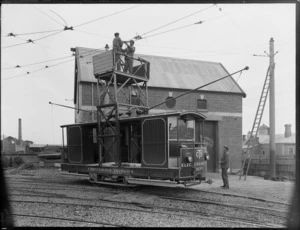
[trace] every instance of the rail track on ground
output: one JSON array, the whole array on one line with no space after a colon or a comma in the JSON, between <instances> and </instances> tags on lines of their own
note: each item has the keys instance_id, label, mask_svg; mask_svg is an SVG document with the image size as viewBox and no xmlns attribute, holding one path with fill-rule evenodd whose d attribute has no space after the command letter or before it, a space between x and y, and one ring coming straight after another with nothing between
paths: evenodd
<instances>
[{"instance_id":1,"label":"rail track on ground","mask_svg":"<svg viewBox=\"0 0 300 230\"><path fill-rule=\"evenodd\" d=\"M125 212L131 216L136 216L142 219L144 214L151 215L154 219L158 216L173 220L179 217L195 221L200 219L215 222L217 227L225 223L229 226L244 227L284 227L287 213L286 209L276 209L257 206L245 205L239 205L214 199L200 198L198 193L197 198L190 198L185 191L184 196L164 195L152 191L144 193L143 189L113 188L105 186L94 186L89 184L85 181L77 180L72 183L60 184L65 181L43 180L29 178L27 179L8 179L8 185L11 204L19 211L14 213L17 217L28 218L47 219L57 221L79 223L89 226L99 226L136 227L135 223L129 221L130 225L122 224L110 219L104 214L103 221L94 221L98 218L93 215L89 216L90 213L95 213L114 212L119 219ZM65 218L55 214L67 209L80 209L78 218ZM22 213L20 210L34 210L34 206L38 206L39 212ZM171 193L169 188L159 188L160 192L166 190L165 194ZM75 190L80 193L75 196L69 195ZM50 205L53 212L49 213ZM214 193L214 198L218 195ZM43 216L39 213L45 213Z\"/></svg>"}]
</instances>

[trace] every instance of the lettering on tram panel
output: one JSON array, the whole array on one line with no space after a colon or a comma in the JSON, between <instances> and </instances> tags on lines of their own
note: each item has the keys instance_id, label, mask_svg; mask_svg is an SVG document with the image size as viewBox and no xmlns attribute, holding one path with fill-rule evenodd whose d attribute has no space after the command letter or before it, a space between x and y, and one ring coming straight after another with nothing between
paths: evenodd
<instances>
[{"instance_id":1,"label":"lettering on tram panel","mask_svg":"<svg viewBox=\"0 0 300 230\"><path fill-rule=\"evenodd\" d=\"M194 162L194 167L199 166L204 166L205 164L205 162Z\"/></svg>"},{"instance_id":2,"label":"lettering on tram panel","mask_svg":"<svg viewBox=\"0 0 300 230\"><path fill-rule=\"evenodd\" d=\"M190 163L183 163L182 162L181 167L191 167L193 165Z\"/></svg>"},{"instance_id":3,"label":"lettering on tram panel","mask_svg":"<svg viewBox=\"0 0 300 230\"><path fill-rule=\"evenodd\" d=\"M195 170L196 172L203 171L203 167L195 167Z\"/></svg>"},{"instance_id":4,"label":"lettering on tram panel","mask_svg":"<svg viewBox=\"0 0 300 230\"><path fill-rule=\"evenodd\" d=\"M123 174L127 175L130 175L130 170L128 169L124 169L108 168L88 168L89 172L103 173L106 174L114 174L118 175L120 174L125 175Z\"/></svg>"}]
</instances>

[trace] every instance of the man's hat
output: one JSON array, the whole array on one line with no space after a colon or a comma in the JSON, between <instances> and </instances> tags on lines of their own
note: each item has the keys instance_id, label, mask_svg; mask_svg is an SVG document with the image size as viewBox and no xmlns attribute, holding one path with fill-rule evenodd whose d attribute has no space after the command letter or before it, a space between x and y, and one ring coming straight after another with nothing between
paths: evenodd
<instances>
[{"instance_id":1,"label":"man's hat","mask_svg":"<svg viewBox=\"0 0 300 230\"><path fill-rule=\"evenodd\" d=\"M228 151L230 149L226 146L223 147Z\"/></svg>"},{"instance_id":2,"label":"man's hat","mask_svg":"<svg viewBox=\"0 0 300 230\"><path fill-rule=\"evenodd\" d=\"M117 32L113 35L118 36L120 34Z\"/></svg>"}]
</instances>

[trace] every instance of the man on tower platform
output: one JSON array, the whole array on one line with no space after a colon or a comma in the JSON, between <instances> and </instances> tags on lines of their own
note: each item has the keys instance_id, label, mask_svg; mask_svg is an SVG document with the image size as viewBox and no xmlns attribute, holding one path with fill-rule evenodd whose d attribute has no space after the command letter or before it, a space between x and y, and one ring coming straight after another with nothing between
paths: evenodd
<instances>
[{"instance_id":1,"label":"man on tower platform","mask_svg":"<svg viewBox=\"0 0 300 230\"><path fill-rule=\"evenodd\" d=\"M117 70L120 70L121 65L121 61L120 54L121 56L123 42L121 38L119 37L119 33L116 33L114 34L115 38L113 40L113 48L112 48L115 59L116 60L114 60L117 67Z\"/></svg>"},{"instance_id":2,"label":"man on tower platform","mask_svg":"<svg viewBox=\"0 0 300 230\"><path fill-rule=\"evenodd\" d=\"M124 42L127 46L127 48L122 51L125 52L125 63L124 72L125 72L129 71L130 75L132 73L133 61L132 57L133 57L135 51L134 42L135 41L131 40L128 42L130 43L129 46L127 41L124 41Z\"/></svg>"}]
</instances>

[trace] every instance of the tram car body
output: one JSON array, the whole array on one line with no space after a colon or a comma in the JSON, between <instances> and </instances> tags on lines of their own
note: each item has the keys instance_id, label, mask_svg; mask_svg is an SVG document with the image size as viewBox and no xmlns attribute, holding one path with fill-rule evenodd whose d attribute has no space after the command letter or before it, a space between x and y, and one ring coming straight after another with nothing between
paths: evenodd
<instances>
[{"instance_id":1,"label":"tram car body","mask_svg":"<svg viewBox=\"0 0 300 230\"><path fill-rule=\"evenodd\" d=\"M138 184L162 186L188 186L198 184L205 180L207 169L207 161L209 157L203 139L203 129L205 117L203 114L196 112L174 112L174 113L143 115L119 119L120 137L119 142L117 142L109 126L105 128L104 133L107 135L101 139L99 133L99 124L96 122L65 125L61 126L63 130L63 135L64 151L62 155L62 161L61 168L63 172L81 174L88 174L91 180L98 183L113 183Z\"/></svg>"}]
</instances>

